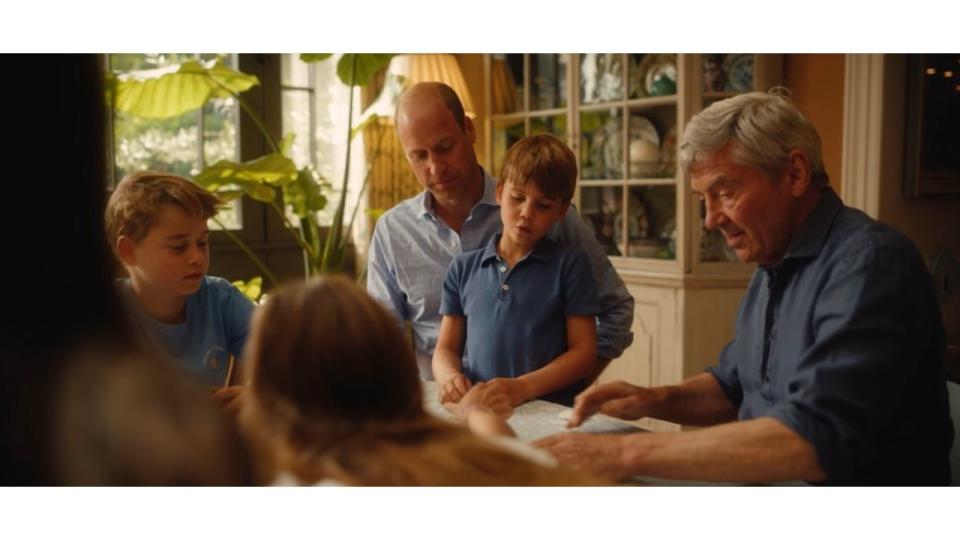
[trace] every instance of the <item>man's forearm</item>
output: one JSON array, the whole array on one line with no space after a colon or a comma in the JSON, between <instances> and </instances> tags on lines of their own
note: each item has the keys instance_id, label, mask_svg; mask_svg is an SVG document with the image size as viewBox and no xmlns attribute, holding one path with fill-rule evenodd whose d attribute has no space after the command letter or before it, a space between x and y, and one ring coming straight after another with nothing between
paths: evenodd
<instances>
[{"instance_id":1,"label":"man's forearm","mask_svg":"<svg viewBox=\"0 0 960 540\"><path fill-rule=\"evenodd\" d=\"M643 433L621 437L619 442L620 476L652 476L665 478L728 482L761 483L792 481L822 481L826 476L819 464L814 447L779 421L772 418L759 418L746 421L729 423L699 430L675 433Z\"/></svg>"},{"instance_id":2,"label":"man's forearm","mask_svg":"<svg viewBox=\"0 0 960 540\"><path fill-rule=\"evenodd\" d=\"M708 373L701 373L684 381L679 385L656 387L649 389L656 395L656 399L651 402L647 416L683 425L698 426L709 426L734 421L737 417L737 408L729 400L713 376Z\"/></svg>"}]
</instances>

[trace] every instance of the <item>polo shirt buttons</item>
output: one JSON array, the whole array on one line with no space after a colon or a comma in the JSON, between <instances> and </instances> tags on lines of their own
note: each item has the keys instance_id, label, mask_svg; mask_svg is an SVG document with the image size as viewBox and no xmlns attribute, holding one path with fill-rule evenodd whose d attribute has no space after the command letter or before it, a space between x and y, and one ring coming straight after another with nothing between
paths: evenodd
<instances>
[{"instance_id":1,"label":"polo shirt buttons","mask_svg":"<svg viewBox=\"0 0 960 540\"><path fill-rule=\"evenodd\" d=\"M505 292L509 291L509 287L510 288L508 284L504 284L501 286L501 290Z\"/></svg>"},{"instance_id":2,"label":"polo shirt buttons","mask_svg":"<svg viewBox=\"0 0 960 540\"><path fill-rule=\"evenodd\" d=\"M506 266L501 265L500 267L499 265L499 271L502 273L506 271Z\"/></svg>"}]
</instances>

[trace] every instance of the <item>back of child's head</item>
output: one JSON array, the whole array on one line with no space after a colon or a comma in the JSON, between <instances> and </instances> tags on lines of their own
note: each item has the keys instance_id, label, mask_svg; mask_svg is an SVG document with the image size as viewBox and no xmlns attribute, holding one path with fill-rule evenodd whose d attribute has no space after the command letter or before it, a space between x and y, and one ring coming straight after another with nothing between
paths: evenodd
<instances>
[{"instance_id":1,"label":"back of child's head","mask_svg":"<svg viewBox=\"0 0 960 540\"><path fill-rule=\"evenodd\" d=\"M545 196L557 198L565 203L571 200L576 186L577 170L576 159L570 148L556 137L548 134L538 134L525 137L517 142L507 151L499 178L500 182L509 182L522 187L531 181Z\"/></svg>"},{"instance_id":2,"label":"back of child's head","mask_svg":"<svg viewBox=\"0 0 960 540\"><path fill-rule=\"evenodd\" d=\"M334 421L342 420L351 422L384 421L422 416L424 412L416 365L411 349L394 321L375 301L344 276L324 276L309 281L290 284L274 290L255 315L245 353L254 394L265 408L291 406L301 416Z\"/></svg>"},{"instance_id":3,"label":"back of child's head","mask_svg":"<svg viewBox=\"0 0 960 540\"><path fill-rule=\"evenodd\" d=\"M145 238L165 208L172 205L180 208L189 214L205 220L215 215L222 202L217 196L185 178L173 174L150 170L139 170L126 175L120 182L110 197L106 207L105 218L108 243L115 247L119 236L126 236L138 244Z\"/></svg>"},{"instance_id":4,"label":"back of child's head","mask_svg":"<svg viewBox=\"0 0 960 540\"><path fill-rule=\"evenodd\" d=\"M365 292L344 276L325 276L305 282L292 283L271 291L268 300L255 312L244 360L252 393L241 416L244 428L254 441L259 455L261 474L292 473L302 484L326 480L355 485L562 485L594 483L593 479L533 464L459 427L426 413L414 352L391 316Z\"/></svg>"}]
</instances>

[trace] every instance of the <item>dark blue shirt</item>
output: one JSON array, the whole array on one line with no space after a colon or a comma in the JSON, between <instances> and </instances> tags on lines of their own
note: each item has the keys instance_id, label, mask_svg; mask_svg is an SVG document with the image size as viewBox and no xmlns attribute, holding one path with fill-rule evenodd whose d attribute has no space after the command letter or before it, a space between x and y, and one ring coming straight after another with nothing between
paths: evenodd
<instances>
[{"instance_id":1,"label":"dark blue shirt","mask_svg":"<svg viewBox=\"0 0 960 540\"><path fill-rule=\"evenodd\" d=\"M559 248L555 242L545 237L539 241L532 251L510 269L497 253L497 247L501 234L495 234L484 248L457 256L451 264L444 281L440 314L464 316L466 320L466 337L463 358L465 376L472 381L485 381L499 377L515 378L543 367L568 350L566 326L566 316L598 314L600 309L594 278L585 254L576 250ZM540 398L567 404L585 387L582 382Z\"/></svg>"},{"instance_id":2,"label":"dark blue shirt","mask_svg":"<svg viewBox=\"0 0 960 540\"><path fill-rule=\"evenodd\" d=\"M844 206L832 190L825 188L816 206L791 243L784 258L773 266L757 268L740 306L734 340L721 352L719 366L709 368L730 400L739 407L740 420L773 416L812 444L829 484L944 484L949 482L948 454L952 438L944 373L944 329L931 278L917 249L904 235L855 209Z\"/></svg>"}]
</instances>

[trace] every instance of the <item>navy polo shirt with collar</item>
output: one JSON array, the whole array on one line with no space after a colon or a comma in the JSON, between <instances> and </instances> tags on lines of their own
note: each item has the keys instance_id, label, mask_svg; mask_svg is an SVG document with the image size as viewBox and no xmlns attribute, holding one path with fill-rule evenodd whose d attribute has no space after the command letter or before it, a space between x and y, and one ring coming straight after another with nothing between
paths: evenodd
<instances>
[{"instance_id":1,"label":"navy polo shirt with collar","mask_svg":"<svg viewBox=\"0 0 960 540\"><path fill-rule=\"evenodd\" d=\"M459 255L451 263L444 280L440 314L466 317L466 334L463 354L464 374L471 382L484 381L499 377L515 378L543 367L567 350L566 317L576 315L596 315L600 309L594 278L586 254L577 250L561 248L546 236L511 269L497 253L497 247L501 234L495 234L484 248ZM571 405L574 396L584 388L583 382L540 398Z\"/></svg>"}]
</instances>

